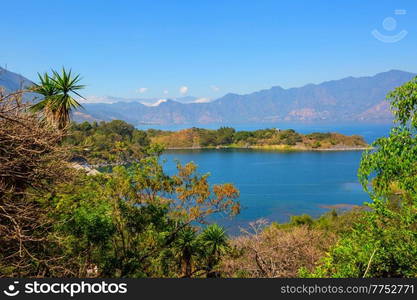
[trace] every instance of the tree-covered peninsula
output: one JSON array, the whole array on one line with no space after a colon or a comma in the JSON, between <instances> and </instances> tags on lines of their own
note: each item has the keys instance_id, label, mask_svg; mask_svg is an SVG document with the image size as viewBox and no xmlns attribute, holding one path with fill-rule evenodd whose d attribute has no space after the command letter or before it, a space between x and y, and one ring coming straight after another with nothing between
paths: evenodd
<instances>
[{"instance_id":1,"label":"tree-covered peninsula","mask_svg":"<svg viewBox=\"0 0 417 300\"><path fill-rule=\"evenodd\" d=\"M301 134L291 129L280 130L275 128L250 131L238 131L230 127L222 127L216 130L193 128L176 131L167 131L151 129L145 130L140 130L122 120L115 120L108 122L94 122L72 123L63 144L69 146L75 158L84 159L90 164L95 165L132 162L135 158L144 154L150 145L159 145L166 149L189 149L212 148L246 148L282 151L347 150L363 150L369 147L362 137L357 135L349 136L338 133L321 133Z\"/></svg>"},{"instance_id":2,"label":"tree-covered peninsula","mask_svg":"<svg viewBox=\"0 0 417 300\"><path fill-rule=\"evenodd\" d=\"M222 127L216 130L193 128L177 131L148 130L147 133L153 143L158 143L163 145L167 148L218 148L222 147L239 148L251 148L279 150L342 150L363 149L368 147L362 136L354 135L348 136L338 133L325 132L327 133L316 132L308 134L302 134L297 132L292 129L280 129L274 128L249 131L237 131L233 128L229 127Z\"/></svg>"}]
</instances>

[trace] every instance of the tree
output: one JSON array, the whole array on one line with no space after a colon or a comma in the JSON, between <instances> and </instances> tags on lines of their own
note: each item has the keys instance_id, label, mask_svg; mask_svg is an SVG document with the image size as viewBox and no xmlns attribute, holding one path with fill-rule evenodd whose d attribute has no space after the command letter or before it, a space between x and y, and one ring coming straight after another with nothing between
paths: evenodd
<instances>
[{"instance_id":1,"label":"tree","mask_svg":"<svg viewBox=\"0 0 417 300\"><path fill-rule=\"evenodd\" d=\"M78 124L72 123L62 143L68 146L73 154L74 159L82 158L92 165L118 163L126 163L137 161L146 155L146 150L150 145L148 134L144 131L136 129L131 125L123 121L115 120L109 122L100 122L100 124L92 124L85 122Z\"/></svg>"},{"instance_id":2,"label":"tree","mask_svg":"<svg viewBox=\"0 0 417 300\"><path fill-rule=\"evenodd\" d=\"M248 143L248 141L252 136L253 138L253 132L247 131L239 131L234 134L234 142L236 143L243 142Z\"/></svg>"},{"instance_id":3,"label":"tree","mask_svg":"<svg viewBox=\"0 0 417 300\"><path fill-rule=\"evenodd\" d=\"M372 145L374 149L364 152L358 173L360 181L372 200L368 205L372 210L364 212L364 216L352 232L343 237L336 246L330 252L323 265L314 272L311 276L352 277L417 277L417 78L389 93L387 97L391 102L391 109L395 117L395 126L387 137L378 138Z\"/></svg>"},{"instance_id":4,"label":"tree","mask_svg":"<svg viewBox=\"0 0 417 300\"><path fill-rule=\"evenodd\" d=\"M193 265L193 261L196 257L200 250L200 244L197 238L196 229L189 227L187 227L179 232L178 237L175 243L175 247L176 247L179 253L180 259L179 259L183 275L183 277L189 278L192 276L193 268L192 270Z\"/></svg>"},{"instance_id":5,"label":"tree","mask_svg":"<svg viewBox=\"0 0 417 300\"><path fill-rule=\"evenodd\" d=\"M178 165L178 175L167 176L159 163L158 150L155 156L151 154L128 167L114 167L111 174L102 174L80 178L78 183L57 187L57 192L47 196L42 202L51 203L56 219L56 233L67 254L75 265L74 276L88 276L88 270L96 270L93 276L126 277L188 277L201 275L202 269L206 264L206 258L212 267L218 261L222 247L214 245L214 249L206 253L210 256L201 255L203 249L211 249L208 244L203 246L197 235L199 224L206 224L207 218L217 213L236 214L239 206L236 200L238 192L232 185L228 184L210 186L207 181L207 175L198 175L194 164Z\"/></svg>"},{"instance_id":6,"label":"tree","mask_svg":"<svg viewBox=\"0 0 417 300\"><path fill-rule=\"evenodd\" d=\"M220 275L214 269L219 262L222 256L227 252L228 248L228 238L226 233L223 228L216 224L212 224L205 228L200 237L202 245L204 246L204 253L206 264L206 274L208 278L217 277Z\"/></svg>"},{"instance_id":7,"label":"tree","mask_svg":"<svg viewBox=\"0 0 417 300\"><path fill-rule=\"evenodd\" d=\"M42 112L45 119L59 129L65 128L70 123L70 114L72 110L82 107L80 103L75 99L72 94L77 96L83 98L77 91L84 88L84 85L80 85L79 82L81 80L80 75L72 76L71 70L67 71L63 67L60 75L56 70L52 70L52 76L46 73L43 75L38 74L39 82L31 90L43 96L42 100L29 108L33 112Z\"/></svg>"},{"instance_id":8,"label":"tree","mask_svg":"<svg viewBox=\"0 0 417 300\"><path fill-rule=\"evenodd\" d=\"M235 129L230 127L221 127L216 131L217 141L216 141L218 145L227 145L232 143L233 141L233 137L235 133Z\"/></svg>"}]
</instances>

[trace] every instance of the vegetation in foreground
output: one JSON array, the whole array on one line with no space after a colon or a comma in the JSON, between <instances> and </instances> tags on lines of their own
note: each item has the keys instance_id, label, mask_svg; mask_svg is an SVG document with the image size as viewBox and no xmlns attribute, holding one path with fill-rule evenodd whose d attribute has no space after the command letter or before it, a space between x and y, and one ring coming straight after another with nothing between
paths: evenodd
<instances>
[{"instance_id":1,"label":"vegetation in foreground","mask_svg":"<svg viewBox=\"0 0 417 300\"><path fill-rule=\"evenodd\" d=\"M72 132L68 129L71 106L67 104L72 90L60 91L58 75L68 82L77 82L73 77L55 72L36 87L51 84L56 91L50 95L44 95L42 108L31 113L21 101L22 91L0 97L0 276L8 277L300 277L417 277L417 116L417 78L389 94L397 125L387 138L380 138L373 144L374 148L364 153L359 171L359 178L372 199L365 209L355 209L343 214L333 211L316 220L306 215L293 217L288 224L269 224L262 220L250 224L250 228L239 237L230 239L220 226L208 223L209 217L219 213L233 216L239 212L238 191L232 184L209 185L207 175L199 175L194 164L178 165L178 173L172 177L165 174L157 159L161 149L143 142L140 152L128 152L136 162L129 167L115 167L112 173L89 176L82 171L73 169L68 162L73 155L69 146ZM107 153L102 156L98 149L96 154L105 160Z\"/></svg>"}]
</instances>

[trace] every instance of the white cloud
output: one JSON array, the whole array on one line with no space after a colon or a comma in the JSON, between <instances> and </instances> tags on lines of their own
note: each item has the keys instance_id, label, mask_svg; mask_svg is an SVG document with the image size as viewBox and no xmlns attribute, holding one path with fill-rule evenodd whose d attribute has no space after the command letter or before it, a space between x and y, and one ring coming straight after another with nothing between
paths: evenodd
<instances>
[{"instance_id":1,"label":"white cloud","mask_svg":"<svg viewBox=\"0 0 417 300\"><path fill-rule=\"evenodd\" d=\"M207 103L211 101L211 99L209 98L204 97L202 98L197 99L193 102L196 103Z\"/></svg>"},{"instance_id":2,"label":"white cloud","mask_svg":"<svg viewBox=\"0 0 417 300\"><path fill-rule=\"evenodd\" d=\"M179 88L179 92L183 95L185 95L188 91L190 89L186 86L182 86Z\"/></svg>"},{"instance_id":3,"label":"white cloud","mask_svg":"<svg viewBox=\"0 0 417 300\"><path fill-rule=\"evenodd\" d=\"M142 94L146 92L148 89L149 88L141 87L143 88L139 88L138 92Z\"/></svg>"},{"instance_id":4,"label":"white cloud","mask_svg":"<svg viewBox=\"0 0 417 300\"><path fill-rule=\"evenodd\" d=\"M166 95L170 92L168 90L164 90L163 93L165 95Z\"/></svg>"},{"instance_id":5,"label":"white cloud","mask_svg":"<svg viewBox=\"0 0 417 300\"><path fill-rule=\"evenodd\" d=\"M214 92L217 92L221 89L217 86L213 85L210 87Z\"/></svg>"}]
</instances>

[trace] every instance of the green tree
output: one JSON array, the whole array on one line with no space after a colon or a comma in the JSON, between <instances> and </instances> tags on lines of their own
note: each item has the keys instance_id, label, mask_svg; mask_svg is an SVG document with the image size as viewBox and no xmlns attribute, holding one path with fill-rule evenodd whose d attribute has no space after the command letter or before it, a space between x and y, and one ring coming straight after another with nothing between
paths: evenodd
<instances>
[{"instance_id":1,"label":"green tree","mask_svg":"<svg viewBox=\"0 0 417 300\"><path fill-rule=\"evenodd\" d=\"M212 130L208 130L202 129L199 131L200 141L200 145L204 147L208 146L212 146L217 145L217 139L216 132Z\"/></svg>"},{"instance_id":2,"label":"green tree","mask_svg":"<svg viewBox=\"0 0 417 300\"><path fill-rule=\"evenodd\" d=\"M92 124L85 122L78 124L72 123L64 139L64 144L69 147L74 157L83 157L89 164L97 164L118 163L122 162L127 163L137 161L146 155L146 149L150 147L150 142L147 133L144 131L136 129L131 125L123 121L115 120L109 122L103 122Z\"/></svg>"},{"instance_id":3,"label":"green tree","mask_svg":"<svg viewBox=\"0 0 417 300\"><path fill-rule=\"evenodd\" d=\"M135 129L133 132L132 137L132 143L142 146L148 146L150 143L150 141L145 131Z\"/></svg>"},{"instance_id":4,"label":"green tree","mask_svg":"<svg viewBox=\"0 0 417 300\"><path fill-rule=\"evenodd\" d=\"M236 143L243 142L248 143L248 141L252 136L253 138L253 133L249 131L239 131L234 134L234 142Z\"/></svg>"},{"instance_id":5,"label":"green tree","mask_svg":"<svg viewBox=\"0 0 417 300\"><path fill-rule=\"evenodd\" d=\"M217 141L217 145L227 145L232 143L233 141L233 137L235 133L235 129L230 127L221 127L216 131Z\"/></svg>"},{"instance_id":6,"label":"green tree","mask_svg":"<svg viewBox=\"0 0 417 300\"><path fill-rule=\"evenodd\" d=\"M417 272L417 78L389 93L388 97L391 101L391 109L395 117L395 126L387 137L378 138L373 144L374 149L364 152L358 174L363 187L370 195L372 202L367 205L372 209L364 213L364 216L352 232L346 234L330 252L323 265L308 276L355 277L417 277Z\"/></svg>"},{"instance_id":7,"label":"green tree","mask_svg":"<svg viewBox=\"0 0 417 300\"><path fill-rule=\"evenodd\" d=\"M200 250L200 246L199 241L197 238L197 234L195 229L191 227L187 227L179 232L178 237L175 243L175 247L178 252L179 256L180 268L184 277L188 278L192 276L193 268L193 260L195 260Z\"/></svg>"},{"instance_id":8,"label":"green tree","mask_svg":"<svg viewBox=\"0 0 417 300\"><path fill-rule=\"evenodd\" d=\"M200 237L202 244L204 248L205 267L206 271L206 276L210 278L213 277L219 277L219 273L215 271L215 268L220 261L221 257L226 253L229 247L227 234L223 228L216 224L212 224L205 228Z\"/></svg>"},{"instance_id":9,"label":"green tree","mask_svg":"<svg viewBox=\"0 0 417 300\"><path fill-rule=\"evenodd\" d=\"M88 276L95 269L93 276L128 277L190 277L200 275L207 256L201 256L203 247L196 235L200 224L206 223L207 218L217 213L224 213L232 215L238 212L237 191L231 184L209 186L206 175L199 175L194 164L178 165L178 174L171 176L165 174L160 164L158 155L151 155L128 167L114 167L112 174L102 174L80 178L79 182L57 188L57 192L52 194L50 199L46 198L43 202L52 204L56 221L55 235L58 236L76 276ZM220 247L214 245L214 249L208 252L210 266L214 266L221 253ZM209 243L203 248L211 249Z\"/></svg>"}]
</instances>

